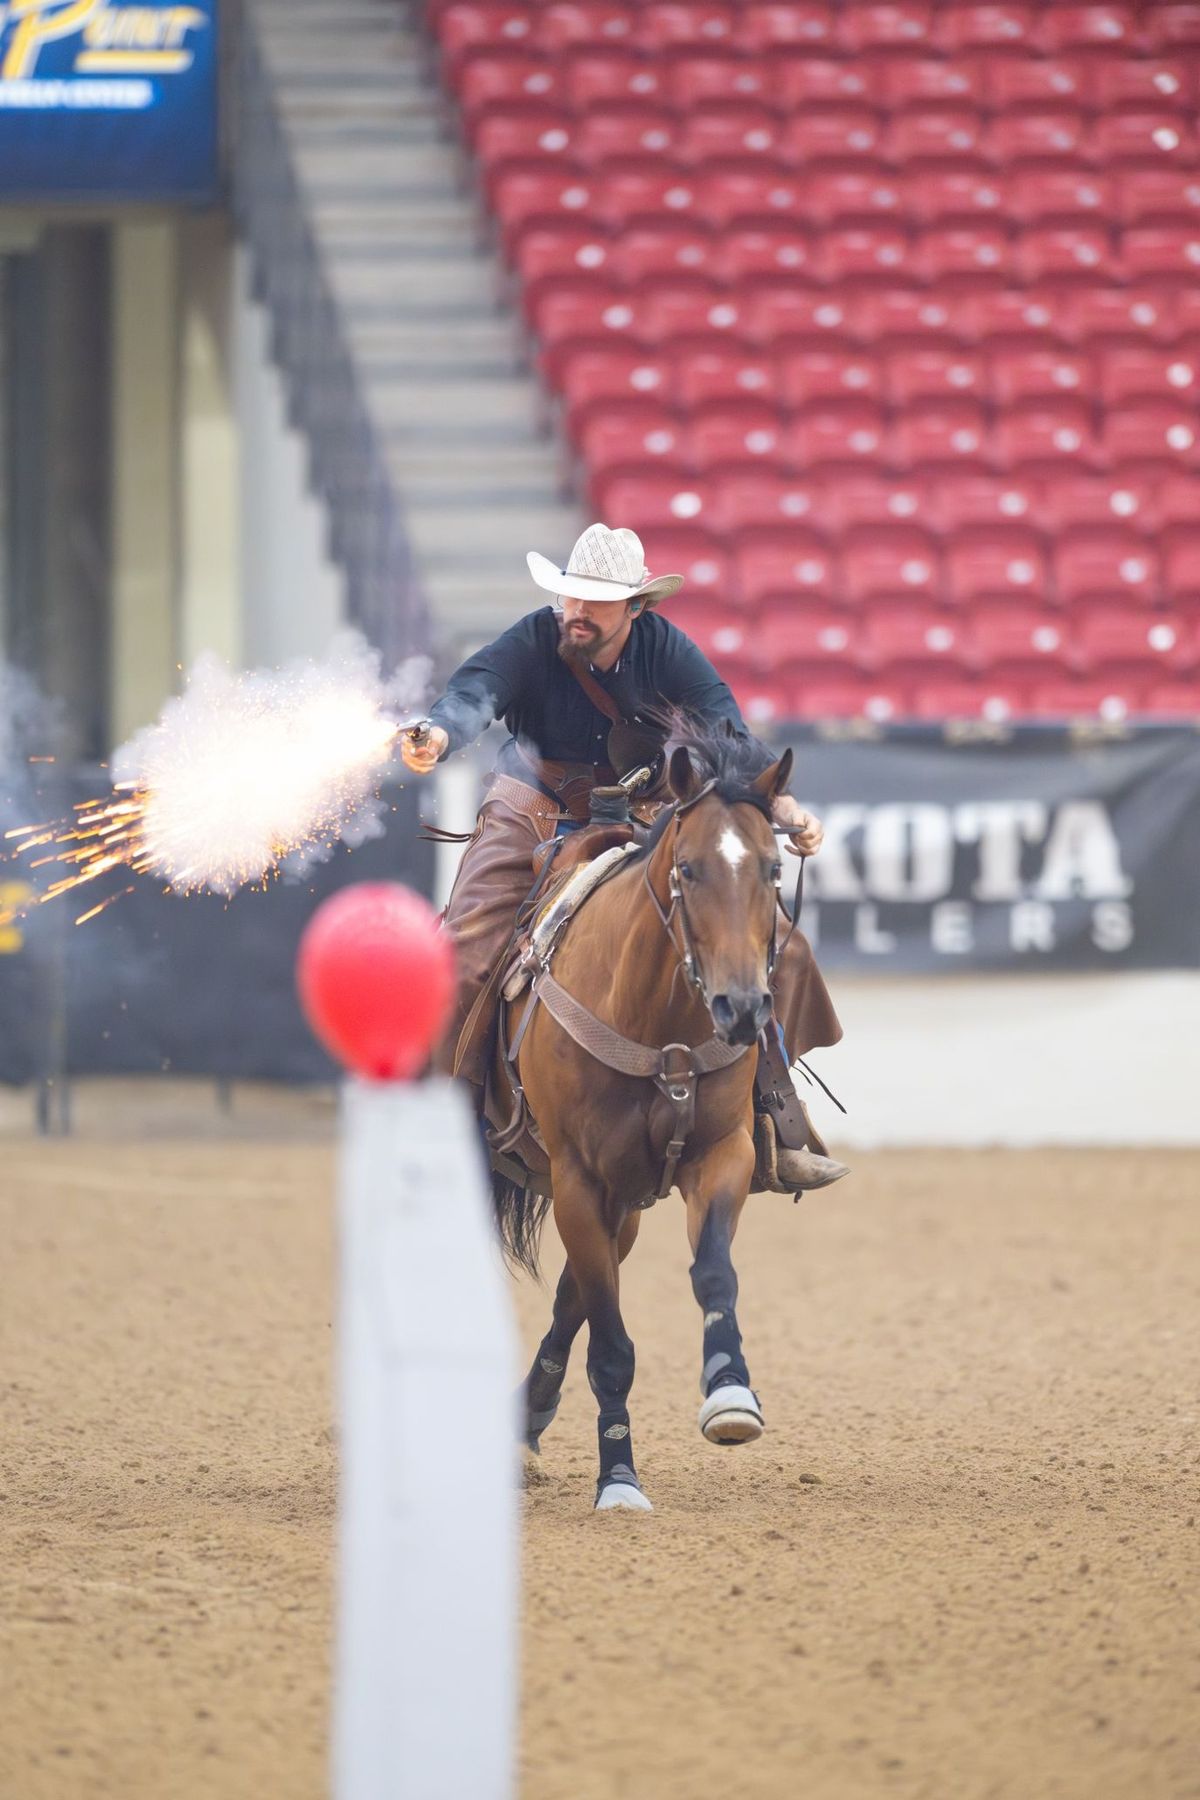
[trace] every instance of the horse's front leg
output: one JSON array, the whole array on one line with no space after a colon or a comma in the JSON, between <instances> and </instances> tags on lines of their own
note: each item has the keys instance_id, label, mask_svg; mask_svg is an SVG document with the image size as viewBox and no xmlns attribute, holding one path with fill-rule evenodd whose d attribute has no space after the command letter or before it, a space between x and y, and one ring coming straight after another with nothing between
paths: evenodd
<instances>
[{"instance_id":1,"label":"horse's front leg","mask_svg":"<svg viewBox=\"0 0 1200 1800\"><path fill-rule=\"evenodd\" d=\"M651 1503L640 1488L634 1463L628 1401L635 1370L634 1346L624 1326L619 1307L618 1268L623 1238L628 1248L638 1228L627 1220L615 1236L606 1223L601 1192L577 1170L561 1180L558 1165L554 1166L555 1218L589 1324L588 1379L598 1407L599 1471L595 1509L651 1510Z\"/></svg>"},{"instance_id":2,"label":"horse's front leg","mask_svg":"<svg viewBox=\"0 0 1200 1800\"><path fill-rule=\"evenodd\" d=\"M704 1315L700 1421L702 1435L715 1444L734 1445L758 1439L764 1428L761 1406L751 1387L736 1314L738 1283L730 1251L753 1171L755 1151L749 1134L740 1127L680 1170L680 1186L686 1202L689 1240L694 1258L690 1273L694 1293Z\"/></svg>"}]
</instances>

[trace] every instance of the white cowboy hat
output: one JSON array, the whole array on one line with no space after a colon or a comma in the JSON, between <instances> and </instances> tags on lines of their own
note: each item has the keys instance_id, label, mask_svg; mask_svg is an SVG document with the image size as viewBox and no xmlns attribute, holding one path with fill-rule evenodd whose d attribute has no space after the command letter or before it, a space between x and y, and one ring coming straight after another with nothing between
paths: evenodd
<instances>
[{"instance_id":1,"label":"white cowboy hat","mask_svg":"<svg viewBox=\"0 0 1200 1800\"><path fill-rule=\"evenodd\" d=\"M648 608L675 593L683 585L683 575L667 575L652 579L646 567L643 546L636 533L628 529L611 529L600 522L590 525L576 541L564 570L536 551L527 553L527 564L535 583L552 594L592 601L609 602L639 600Z\"/></svg>"}]
</instances>

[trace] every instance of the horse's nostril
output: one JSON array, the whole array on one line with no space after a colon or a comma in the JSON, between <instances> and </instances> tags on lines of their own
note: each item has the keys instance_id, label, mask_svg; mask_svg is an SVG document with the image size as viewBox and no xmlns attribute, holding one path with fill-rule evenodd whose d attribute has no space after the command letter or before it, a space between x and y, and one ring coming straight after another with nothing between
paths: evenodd
<instances>
[{"instance_id":1,"label":"horse's nostril","mask_svg":"<svg viewBox=\"0 0 1200 1800\"><path fill-rule=\"evenodd\" d=\"M773 1008L772 997L770 993L764 993L760 996L754 1012L754 1018L757 1032L764 1030L770 1021Z\"/></svg>"},{"instance_id":2,"label":"horse's nostril","mask_svg":"<svg viewBox=\"0 0 1200 1800\"><path fill-rule=\"evenodd\" d=\"M725 1029L731 1028L737 1020L737 1009L728 994L719 994L713 997L711 1008L713 1018L718 1027Z\"/></svg>"}]
</instances>

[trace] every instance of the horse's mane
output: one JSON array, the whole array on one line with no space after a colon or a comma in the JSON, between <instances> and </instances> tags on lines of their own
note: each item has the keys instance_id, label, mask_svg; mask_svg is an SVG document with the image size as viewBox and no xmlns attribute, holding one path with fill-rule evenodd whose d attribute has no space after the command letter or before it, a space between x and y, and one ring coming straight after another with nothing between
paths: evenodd
<instances>
[{"instance_id":1,"label":"horse's mane","mask_svg":"<svg viewBox=\"0 0 1200 1800\"><path fill-rule=\"evenodd\" d=\"M740 735L728 721L713 727L678 709L654 709L653 722L666 732L664 752L668 765L675 750L686 749L702 781L713 782L715 795L728 804L751 804L769 820L772 816L771 799L757 792L752 783L776 759L756 738ZM676 811L675 804L664 808L651 827L646 842L646 851L653 850Z\"/></svg>"}]
</instances>

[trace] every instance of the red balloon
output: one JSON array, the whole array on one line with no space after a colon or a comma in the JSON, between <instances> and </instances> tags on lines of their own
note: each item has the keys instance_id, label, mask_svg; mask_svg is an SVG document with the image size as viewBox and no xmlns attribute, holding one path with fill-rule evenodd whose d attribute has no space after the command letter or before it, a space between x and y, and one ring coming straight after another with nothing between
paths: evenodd
<instances>
[{"instance_id":1,"label":"red balloon","mask_svg":"<svg viewBox=\"0 0 1200 1800\"><path fill-rule=\"evenodd\" d=\"M320 905L302 935L297 958L297 983L303 1009L313 1032L334 1057L360 1076L380 1080L409 1079L425 1066L447 1020L455 983L453 951L449 935L438 929L436 913L422 897L398 883L361 883L344 888Z\"/></svg>"}]
</instances>

